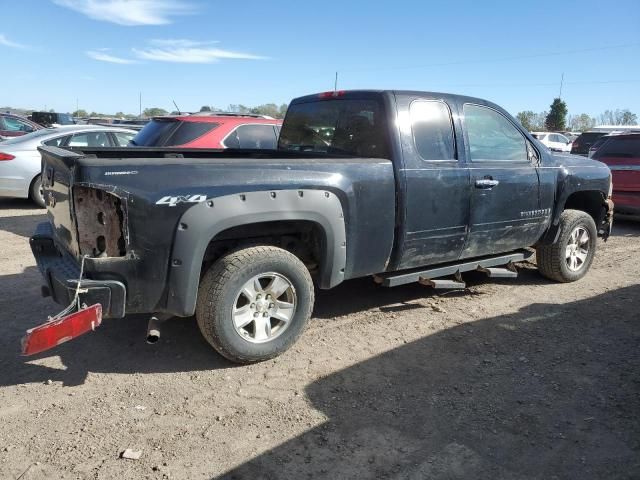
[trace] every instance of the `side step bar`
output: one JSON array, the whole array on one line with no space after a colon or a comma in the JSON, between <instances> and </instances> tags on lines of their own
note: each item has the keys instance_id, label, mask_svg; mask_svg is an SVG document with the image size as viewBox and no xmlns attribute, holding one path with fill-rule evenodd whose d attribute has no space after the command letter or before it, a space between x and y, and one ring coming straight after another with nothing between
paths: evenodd
<instances>
[{"instance_id":1,"label":"side step bar","mask_svg":"<svg viewBox=\"0 0 640 480\"><path fill-rule=\"evenodd\" d=\"M443 279L431 279L423 277L419 277L419 283L423 285L431 287L435 289L463 289L466 287L466 283L455 280Z\"/></svg>"},{"instance_id":2,"label":"side step bar","mask_svg":"<svg viewBox=\"0 0 640 480\"><path fill-rule=\"evenodd\" d=\"M381 274L373 276L375 281L385 287L392 287L417 282L427 284L435 279L468 271L478 270L483 272L492 277L512 278L517 276L517 272L508 268L491 268L507 265L511 263L524 261L532 257L535 252L527 250L519 250L511 253L495 256L482 257L457 263L450 263L425 269L415 269ZM457 281L453 283L462 284L462 286L450 283L445 287L435 287L438 288L464 288L464 282ZM451 279L446 282L453 282Z\"/></svg>"}]
</instances>

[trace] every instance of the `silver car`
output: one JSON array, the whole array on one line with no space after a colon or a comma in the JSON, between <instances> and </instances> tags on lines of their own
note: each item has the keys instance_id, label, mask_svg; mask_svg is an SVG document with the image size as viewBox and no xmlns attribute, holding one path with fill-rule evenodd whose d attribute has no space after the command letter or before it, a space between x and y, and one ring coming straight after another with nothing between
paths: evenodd
<instances>
[{"instance_id":1,"label":"silver car","mask_svg":"<svg viewBox=\"0 0 640 480\"><path fill-rule=\"evenodd\" d=\"M70 125L54 128L47 128L8 140L0 141L0 197L29 198L41 207L45 206L44 199L42 193L40 176L41 172L41 158L37 148L42 145L65 147L121 147L128 146L129 142L137 132L129 129L94 125Z\"/></svg>"}]
</instances>

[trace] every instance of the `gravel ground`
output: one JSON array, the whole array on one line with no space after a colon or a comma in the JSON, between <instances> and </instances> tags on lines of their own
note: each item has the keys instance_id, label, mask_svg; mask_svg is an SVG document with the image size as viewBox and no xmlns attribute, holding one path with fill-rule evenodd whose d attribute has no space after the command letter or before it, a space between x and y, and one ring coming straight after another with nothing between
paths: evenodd
<instances>
[{"instance_id":1,"label":"gravel ground","mask_svg":"<svg viewBox=\"0 0 640 480\"><path fill-rule=\"evenodd\" d=\"M106 321L99 330L32 359L19 357L19 340L24 332L60 308L40 295L41 280L28 247L28 236L45 216L25 201L0 199L0 479L111 479L134 478L208 479L215 478L258 479L350 478L431 479L503 478L516 479L605 479L640 478L640 287L637 274L640 257L640 220L616 220L615 235L606 243L600 242L592 271L576 284L555 284L540 278L533 264L522 264L518 280L489 280L478 274L466 274L468 290L441 295L417 284L384 290L368 279L347 282L332 291L319 292L313 319L303 338L286 355L261 364L239 367L228 363L206 345L193 319L167 321L160 342L154 346L144 344L146 318L138 317ZM125 448L143 452L138 460L120 458Z\"/></svg>"}]
</instances>

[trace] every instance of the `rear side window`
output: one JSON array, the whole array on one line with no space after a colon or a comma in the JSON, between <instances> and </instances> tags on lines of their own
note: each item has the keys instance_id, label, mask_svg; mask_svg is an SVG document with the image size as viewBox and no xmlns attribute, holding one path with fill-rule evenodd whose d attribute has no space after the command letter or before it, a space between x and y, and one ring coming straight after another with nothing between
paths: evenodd
<instances>
[{"instance_id":1,"label":"rear side window","mask_svg":"<svg viewBox=\"0 0 640 480\"><path fill-rule=\"evenodd\" d=\"M179 122L174 120L160 120L154 119L142 128L132 140L132 144L136 146L146 146L151 147L164 145L163 141L171 134L178 125Z\"/></svg>"},{"instance_id":2,"label":"rear side window","mask_svg":"<svg viewBox=\"0 0 640 480\"><path fill-rule=\"evenodd\" d=\"M70 135L66 135L68 136L64 136L51 139L44 142L43 142L45 145L58 147L63 146L70 137Z\"/></svg>"},{"instance_id":3,"label":"rear side window","mask_svg":"<svg viewBox=\"0 0 640 480\"><path fill-rule=\"evenodd\" d=\"M341 154L365 157L388 158L388 153L383 111L380 103L375 100L345 99L321 100L290 105L287 114L287 119L281 130L278 145L279 149L318 153Z\"/></svg>"},{"instance_id":4,"label":"rear side window","mask_svg":"<svg viewBox=\"0 0 640 480\"><path fill-rule=\"evenodd\" d=\"M451 160L456 158L454 136L451 115L448 106L444 103L440 101L424 101L420 100L412 103L410 107L410 114L414 141L417 152L424 160Z\"/></svg>"},{"instance_id":5,"label":"rear side window","mask_svg":"<svg viewBox=\"0 0 640 480\"><path fill-rule=\"evenodd\" d=\"M593 158L611 157L624 158L640 158L640 135L636 138L612 138L606 142L597 150L593 156Z\"/></svg>"},{"instance_id":6,"label":"rear side window","mask_svg":"<svg viewBox=\"0 0 640 480\"><path fill-rule=\"evenodd\" d=\"M470 104L465 104L463 108L471 161L528 161L527 149L524 136L501 114L487 107Z\"/></svg>"},{"instance_id":7,"label":"rear side window","mask_svg":"<svg viewBox=\"0 0 640 480\"><path fill-rule=\"evenodd\" d=\"M220 124L211 122L178 122L179 126L167 140L163 144L163 146L177 146L186 144L191 142L206 134L216 128Z\"/></svg>"},{"instance_id":8,"label":"rear side window","mask_svg":"<svg viewBox=\"0 0 640 480\"><path fill-rule=\"evenodd\" d=\"M133 139L134 135L135 134L123 132L114 132L113 134L115 138L117 146L125 147L129 145L129 142Z\"/></svg>"},{"instance_id":9,"label":"rear side window","mask_svg":"<svg viewBox=\"0 0 640 480\"><path fill-rule=\"evenodd\" d=\"M165 120L155 119L146 124L137 135L133 138L132 143L135 146L146 146L150 147L171 146L180 146L191 142L195 140L216 128L220 124L211 122L191 122L172 120Z\"/></svg>"},{"instance_id":10,"label":"rear side window","mask_svg":"<svg viewBox=\"0 0 640 480\"><path fill-rule=\"evenodd\" d=\"M255 149L275 149L277 141L275 131L273 125L242 125L236 128L224 141L224 145L228 148Z\"/></svg>"},{"instance_id":11,"label":"rear side window","mask_svg":"<svg viewBox=\"0 0 640 480\"><path fill-rule=\"evenodd\" d=\"M107 134L104 132L87 132L73 135L66 146L70 147L107 147L111 146Z\"/></svg>"}]
</instances>

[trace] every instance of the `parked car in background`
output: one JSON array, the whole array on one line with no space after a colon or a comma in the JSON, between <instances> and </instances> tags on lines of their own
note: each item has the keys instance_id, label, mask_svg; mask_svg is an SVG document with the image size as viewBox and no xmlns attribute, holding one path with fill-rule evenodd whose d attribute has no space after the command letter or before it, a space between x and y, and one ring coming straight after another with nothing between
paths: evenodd
<instances>
[{"instance_id":1,"label":"parked car in background","mask_svg":"<svg viewBox=\"0 0 640 480\"><path fill-rule=\"evenodd\" d=\"M23 117L16 115L4 113L0 113L0 140L21 136L43 128L42 126Z\"/></svg>"},{"instance_id":2,"label":"parked car in background","mask_svg":"<svg viewBox=\"0 0 640 480\"><path fill-rule=\"evenodd\" d=\"M617 211L625 213L640 214L640 133L628 133L624 134L605 135L598 140L598 148L590 153L590 157L608 165L612 173L613 181L613 200Z\"/></svg>"},{"instance_id":3,"label":"parked car in background","mask_svg":"<svg viewBox=\"0 0 640 480\"><path fill-rule=\"evenodd\" d=\"M566 131L568 132L558 132L560 133L566 137L569 141L573 142L577 138L580 136L581 132L570 132Z\"/></svg>"},{"instance_id":4,"label":"parked car in background","mask_svg":"<svg viewBox=\"0 0 640 480\"><path fill-rule=\"evenodd\" d=\"M75 121L71 115L67 113L47 112L34 112L30 116L32 121L46 127L53 126L53 127L65 125L74 125Z\"/></svg>"},{"instance_id":5,"label":"parked car in background","mask_svg":"<svg viewBox=\"0 0 640 480\"><path fill-rule=\"evenodd\" d=\"M596 141L605 135L615 133L636 132L640 132L640 126L638 125L627 126L617 125L603 125L594 128L582 133L572 144L571 153L586 156L588 156L589 150Z\"/></svg>"},{"instance_id":6,"label":"parked car in background","mask_svg":"<svg viewBox=\"0 0 640 480\"><path fill-rule=\"evenodd\" d=\"M136 132L128 129L85 125L81 126L72 125L53 128L44 128L14 139L10 139L0 143L0 197L29 198L41 207L45 206L41 185L41 158L37 148L44 145L60 147L125 147L134 136Z\"/></svg>"},{"instance_id":7,"label":"parked car in background","mask_svg":"<svg viewBox=\"0 0 640 480\"><path fill-rule=\"evenodd\" d=\"M567 152L571 152L571 140L559 133L549 132L532 132L532 135L544 145L552 151Z\"/></svg>"},{"instance_id":8,"label":"parked car in background","mask_svg":"<svg viewBox=\"0 0 640 480\"><path fill-rule=\"evenodd\" d=\"M132 141L132 146L161 147L201 148L223 149L227 148L258 149L276 149L279 132L282 121L267 117L256 115L217 113L198 113L191 115L185 115L154 117L136 136Z\"/></svg>"}]
</instances>

